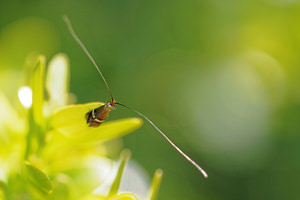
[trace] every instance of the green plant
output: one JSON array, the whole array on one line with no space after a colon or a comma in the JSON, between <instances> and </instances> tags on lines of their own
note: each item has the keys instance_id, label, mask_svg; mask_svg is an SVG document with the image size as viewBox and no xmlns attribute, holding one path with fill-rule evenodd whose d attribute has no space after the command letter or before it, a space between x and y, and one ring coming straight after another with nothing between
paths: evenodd
<instances>
[{"instance_id":1,"label":"green plant","mask_svg":"<svg viewBox=\"0 0 300 200\"><path fill-rule=\"evenodd\" d=\"M118 193L123 170L130 156L130 152L126 150L121 154L120 163L117 174L113 173L114 162L107 157L107 145L103 142L118 138L133 131L142 125L142 121L138 118L130 118L107 122L97 128L88 127L85 121L85 114L90 110L104 104L100 102L75 105L67 105L74 102L73 95L69 93L69 62L67 56L63 54L57 54L49 63L46 74L46 60L44 56L40 55L29 58L26 63L26 71L22 85L18 91L19 103L13 105L0 90L0 199L8 200L13 199L81 199L87 200L102 199L138 199L133 193ZM147 198L153 200L157 193L162 174L160 169L155 174L150 192ZM114 176L113 182L105 195L93 192L98 186L104 183L108 176Z\"/></svg>"}]
</instances>

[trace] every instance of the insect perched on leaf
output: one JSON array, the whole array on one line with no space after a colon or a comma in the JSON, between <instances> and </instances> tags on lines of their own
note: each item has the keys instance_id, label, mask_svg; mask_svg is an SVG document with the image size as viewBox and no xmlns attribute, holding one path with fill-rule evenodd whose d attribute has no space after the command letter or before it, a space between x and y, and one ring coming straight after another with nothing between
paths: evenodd
<instances>
[{"instance_id":1,"label":"insect perched on leaf","mask_svg":"<svg viewBox=\"0 0 300 200\"><path fill-rule=\"evenodd\" d=\"M74 39L79 45L85 53L89 58L99 73L103 80L109 92L111 97L111 101L107 101L105 104L86 113L86 123L91 127L97 127L101 125L105 120L108 116L111 111L115 109L115 105L119 105L128 109L136 113L148 121L166 140L183 156L201 172L206 179L208 176L206 172L194 161L188 156L178 147L156 126L153 122L144 115L141 113L125 105L115 101L112 94L110 89L100 69L84 45L73 30L71 23L67 16L63 15L63 19L67 26L69 31Z\"/></svg>"}]
</instances>

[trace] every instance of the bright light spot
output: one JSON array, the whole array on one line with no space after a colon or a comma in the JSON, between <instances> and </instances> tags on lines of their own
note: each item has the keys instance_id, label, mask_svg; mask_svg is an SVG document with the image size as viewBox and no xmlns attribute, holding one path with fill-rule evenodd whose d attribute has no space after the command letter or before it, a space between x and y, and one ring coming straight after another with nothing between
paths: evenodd
<instances>
[{"instance_id":1,"label":"bright light spot","mask_svg":"<svg viewBox=\"0 0 300 200\"><path fill-rule=\"evenodd\" d=\"M26 86L23 86L19 88L18 93L18 97L22 105L26 108L30 108L32 104L32 91L30 87Z\"/></svg>"}]
</instances>

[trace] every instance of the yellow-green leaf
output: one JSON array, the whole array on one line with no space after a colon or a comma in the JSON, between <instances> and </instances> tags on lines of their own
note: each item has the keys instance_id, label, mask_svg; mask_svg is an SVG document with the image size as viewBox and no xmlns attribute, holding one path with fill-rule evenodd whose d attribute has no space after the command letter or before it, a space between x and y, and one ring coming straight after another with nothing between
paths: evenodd
<instances>
[{"instance_id":1,"label":"yellow-green leaf","mask_svg":"<svg viewBox=\"0 0 300 200\"><path fill-rule=\"evenodd\" d=\"M33 117L36 123L41 124L43 121L44 116L43 116L44 96L44 82L45 68L45 64L46 60L44 56L39 56L37 61L36 65L33 70L31 79L32 91L32 103Z\"/></svg>"},{"instance_id":2,"label":"yellow-green leaf","mask_svg":"<svg viewBox=\"0 0 300 200\"><path fill-rule=\"evenodd\" d=\"M148 194L149 198L147 199L151 200L155 200L157 196L159 189L163 174L163 171L161 169L157 169L154 174L154 175L151 186L149 192L149 196Z\"/></svg>"},{"instance_id":3,"label":"yellow-green leaf","mask_svg":"<svg viewBox=\"0 0 300 200\"><path fill-rule=\"evenodd\" d=\"M25 171L29 181L38 189L41 191L47 193L45 194L50 194L52 191L52 185L50 180L48 176L42 171L36 167L27 162L25 162Z\"/></svg>"},{"instance_id":4,"label":"yellow-green leaf","mask_svg":"<svg viewBox=\"0 0 300 200\"><path fill-rule=\"evenodd\" d=\"M118 171L110 189L109 196L113 196L117 194L119 189L119 187L121 180L124 169L127 163L131 156L131 152L128 150L123 150L121 154L121 158L120 159L121 161L119 166Z\"/></svg>"},{"instance_id":5,"label":"yellow-green leaf","mask_svg":"<svg viewBox=\"0 0 300 200\"><path fill-rule=\"evenodd\" d=\"M89 127L87 123L85 118L86 114L93 109L103 105L105 103L101 103L92 103L76 105L69 106L62 109L55 113L52 118L51 122L51 126L56 129L64 135L67 136L70 141L75 142L94 142L112 139L120 137L138 128L142 125L142 120L138 118L131 118L105 122L98 127Z\"/></svg>"},{"instance_id":6,"label":"yellow-green leaf","mask_svg":"<svg viewBox=\"0 0 300 200\"><path fill-rule=\"evenodd\" d=\"M79 135L85 134L86 133L84 132L88 130L88 126L86 123L86 113L87 113L93 109L101 106L105 104L101 102L96 102L98 103L79 104L67 106L59 110L55 113L53 115L51 118L51 126L56 129L57 129L66 136L75 137Z\"/></svg>"},{"instance_id":7,"label":"yellow-green leaf","mask_svg":"<svg viewBox=\"0 0 300 200\"><path fill-rule=\"evenodd\" d=\"M72 182L71 178L66 175L62 173L59 173L55 178L55 179L53 182L53 192L49 195L47 196L47 200L54 200L58 199L69 200L73 200L73 197L71 189L72 184L71 180Z\"/></svg>"}]
</instances>

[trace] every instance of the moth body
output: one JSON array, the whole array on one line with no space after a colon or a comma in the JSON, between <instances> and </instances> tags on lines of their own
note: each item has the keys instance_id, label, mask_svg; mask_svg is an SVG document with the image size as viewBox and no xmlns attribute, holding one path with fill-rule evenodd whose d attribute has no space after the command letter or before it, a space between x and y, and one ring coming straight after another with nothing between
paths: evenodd
<instances>
[{"instance_id":1,"label":"moth body","mask_svg":"<svg viewBox=\"0 0 300 200\"><path fill-rule=\"evenodd\" d=\"M90 111L86 114L87 125L88 123L90 127L97 127L101 125L105 120L108 116L111 111L115 109L114 105L115 103L115 101L110 101L112 102L108 102L102 106L101 106Z\"/></svg>"}]
</instances>

